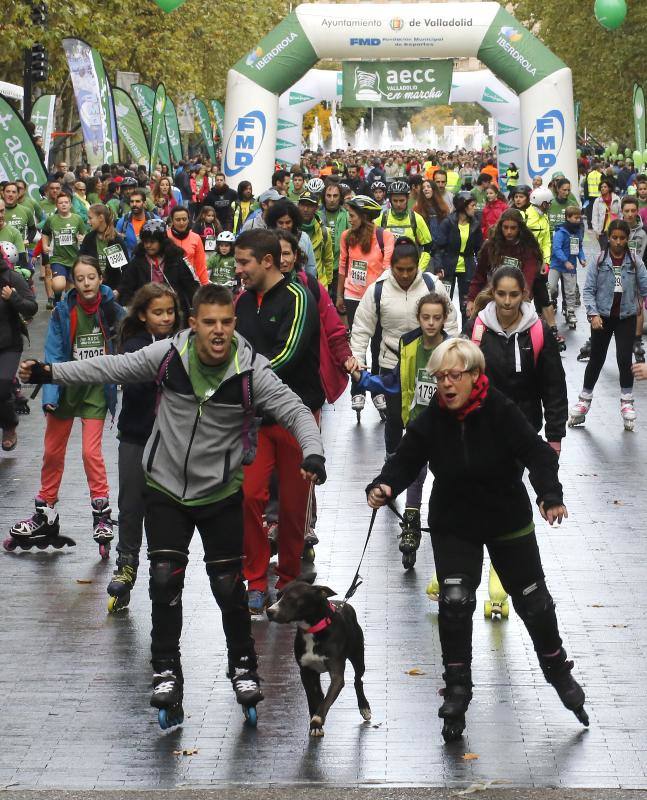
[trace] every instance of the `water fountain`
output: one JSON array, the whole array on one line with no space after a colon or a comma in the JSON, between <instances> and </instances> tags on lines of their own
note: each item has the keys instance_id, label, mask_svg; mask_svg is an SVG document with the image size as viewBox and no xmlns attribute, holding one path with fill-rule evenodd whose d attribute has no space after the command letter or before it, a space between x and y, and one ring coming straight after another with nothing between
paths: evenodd
<instances>
[{"instance_id":1,"label":"water fountain","mask_svg":"<svg viewBox=\"0 0 647 800\"><path fill-rule=\"evenodd\" d=\"M330 151L345 150L347 147L348 141L345 129L343 123L340 118L333 113L330 118L331 136Z\"/></svg>"},{"instance_id":2,"label":"water fountain","mask_svg":"<svg viewBox=\"0 0 647 800\"><path fill-rule=\"evenodd\" d=\"M370 148L370 139L368 131L365 124L364 118L362 118L355 134L355 150L366 150Z\"/></svg>"},{"instance_id":3,"label":"water fountain","mask_svg":"<svg viewBox=\"0 0 647 800\"><path fill-rule=\"evenodd\" d=\"M383 126L381 134L379 140L379 149L384 151L390 149L392 144L392 138L389 127L388 123L385 119Z\"/></svg>"},{"instance_id":4,"label":"water fountain","mask_svg":"<svg viewBox=\"0 0 647 800\"><path fill-rule=\"evenodd\" d=\"M314 152L316 152L323 147L323 141L320 123L318 117L315 117L314 125L309 135L309 149Z\"/></svg>"}]
</instances>

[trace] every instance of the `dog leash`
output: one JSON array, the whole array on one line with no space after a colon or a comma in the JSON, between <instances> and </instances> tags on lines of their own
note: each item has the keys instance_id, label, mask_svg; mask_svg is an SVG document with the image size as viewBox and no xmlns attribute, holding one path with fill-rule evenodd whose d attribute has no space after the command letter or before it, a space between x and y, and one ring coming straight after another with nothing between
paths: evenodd
<instances>
[{"instance_id":1,"label":"dog leash","mask_svg":"<svg viewBox=\"0 0 647 800\"><path fill-rule=\"evenodd\" d=\"M342 603L344 603L353 597L359 587L363 582L362 576L360 575L360 571L363 560L365 554L371 537L377 514L378 508L373 509L369 526L365 542L357 569L352 582L349 588L345 594ZM403 517L393 503L389 502L385 505L403 522ZM426 532L430 532L430 529L421 527L420 530Z\"/></svg>"},{"instance_id":2,"label":"dog leash","mask_svg":"<svg viewBox=\"0 0 647 800\"><path fill-rule=\"evenodd\" d=\"M352 582L342 601L344 603L353 597L359 587L363 582L360 572L361 565L372 533L378 509L373 508L367 535L364 546L357 569Z\"/></svg>"}]
</instances>

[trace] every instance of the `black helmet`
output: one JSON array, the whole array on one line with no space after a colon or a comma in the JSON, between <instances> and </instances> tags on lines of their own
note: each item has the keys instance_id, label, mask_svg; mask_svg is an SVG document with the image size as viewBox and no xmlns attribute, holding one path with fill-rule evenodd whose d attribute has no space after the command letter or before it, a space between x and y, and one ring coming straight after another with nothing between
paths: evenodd
<instances>
[{"instance_id":1,"label":"black helmet","mask_svg":"<svg viewBox=\"0 0 647 800\"><path fill-rule=\"evenodd\" d=\"M520 184L512 188L512 194L513 196L517 194L522 194L529 198L532 191L532 188L529 186L524 184Z\"/></svg>"},{"instance_id":2,"label":"black helmet","mask_svg":"<svg viewBox=\"0 0 647 800\"><path fill-rule=\"evenodd\" d=\"M377 218L382 212L382 206L372 198L365 195L357 195L346 202L347 206L363 214L372 220Z\"/></svg>"},{"instance_id":3,"label":"black helmet","mask_svg":"<svg viewBox=\"0 0 647 800\"><path fill-rule=\"evenodd\" d=\"M409 195L410 191L410 185L406 180L398 179L391 182L388 188L388 192L389 196L396 195Z\"/></svg>"}]
</instances>

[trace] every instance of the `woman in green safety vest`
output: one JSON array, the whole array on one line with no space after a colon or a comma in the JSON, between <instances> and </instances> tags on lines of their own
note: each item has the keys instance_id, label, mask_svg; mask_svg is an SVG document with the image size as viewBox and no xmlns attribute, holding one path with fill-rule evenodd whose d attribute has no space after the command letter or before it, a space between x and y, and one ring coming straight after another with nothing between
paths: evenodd
<instances>
[{"instance_id":1,"label":"woman in green safety vest","mask_svg":"<svg viewBox=\"0 0 647 800\"><path fill-rule=\"evenodd\" d=\"M505 175L506 181L506 186L508 190L512 189L518 185L519 179L519 171L514 162L511 162L507 170Z\"/></svg>"}]
</instances>

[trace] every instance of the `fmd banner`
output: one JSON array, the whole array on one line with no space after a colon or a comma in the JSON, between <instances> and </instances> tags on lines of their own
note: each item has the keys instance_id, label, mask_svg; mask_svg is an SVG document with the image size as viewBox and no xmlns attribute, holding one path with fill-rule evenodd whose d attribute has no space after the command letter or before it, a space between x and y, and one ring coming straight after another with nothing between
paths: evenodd
<instances>
[{"instance_id":1,"label":"fmd banner","mask_svg":"<svg viewBox=\"0 0 647 800\"><path fill-rule=\"evenodd\" d=\"M424 60L422 61L368 62L349 61L343 63L343 106L348 107L403 107L441 105L448 105L452 82L453 60Z\"/></svg>"}]
</instances>

